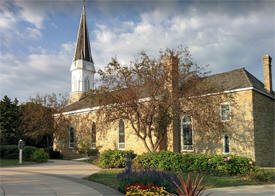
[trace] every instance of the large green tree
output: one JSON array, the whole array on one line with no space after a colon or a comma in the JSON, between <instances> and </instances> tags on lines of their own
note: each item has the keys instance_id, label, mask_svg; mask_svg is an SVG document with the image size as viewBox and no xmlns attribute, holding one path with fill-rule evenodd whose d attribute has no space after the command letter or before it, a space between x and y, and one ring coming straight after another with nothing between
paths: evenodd
<instances>
[{"instance_id":1,"label":"large green tree","mask_svg":"<svg viewBox=\"0 0 275 196\"><path fill-rule=\"evenodd\" d=\"M4 97L0 102L0 130L1 136L0 138L1 144L9 144L9 145L13 144L17 144L18 140L22 137L22 133L20 132L18 128L20 124L20 113L18 104L18 100L15 98L13 102L8 96L4 96Z\"/></svg>"}]
</instances>

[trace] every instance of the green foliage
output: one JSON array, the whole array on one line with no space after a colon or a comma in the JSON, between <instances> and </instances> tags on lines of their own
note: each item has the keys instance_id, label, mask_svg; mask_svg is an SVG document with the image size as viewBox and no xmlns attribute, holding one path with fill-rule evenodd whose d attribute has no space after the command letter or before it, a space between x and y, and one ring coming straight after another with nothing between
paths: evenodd
<instances>
[{"instance_id":1,"label":"green foliage","mask_svg":"<svg viewBox=\"0 0 275 196\"><path fill-rule=\"evenodd\" d=\"M39 149L38 149L33 153L31 157L33 161L38 162L47 162L49 158L49 154L44 151L45 150L41 148Z\"/></svg>"},{"instance_id":2,"label":"green foliage","mask_svg":"<svg viewBox=\"0 0 275 196\"><path fill-rule=\"evenodd\" d=\"M89 157L90 156L97 156L99 153L98 149L89 149L87 153Z\"/></svg>"},{"instance_id":3,"label":"green foliage","mask_svg":"<svg viewBox=\"0 0 275 196\"><path fill-rule=\"evenodd\" d=\"M127 154L130 155L131 158L134 159L136 155L132 150L128 151L114 150L107 150L103 152L100 155L99 159L99 163L100 167L105 168L124 168L126 163L126 156Z\"/></svg>"},{"instance_id":4,"label":"green foliage","mask_svg":"<svg viewBox=\"0 0 275 196\"><path fill-rule=\"evenodd\" d=\"M163 170L167 171L184 172L197 172L210 174L215 175L246 175L257 171L258 169L255 165L254 167L252 160L248 158L232 155L218 155L196 154L190 154L192 153L184 154L167 151L161 151L159 152L149 153L145 153L136 157L134 161L134 166L139 167L151 168Z\"/></svg>"},{"instance_id":5,"label":"green foliage","mask_svg":"<svg viewBox=\"0 0 275 196\"><path fill-rule=\"evenodd\" d=\"M63 154L62 156L61 152L53 150L53 148L50 148L49 151L49 157L52 159L62 159L63 158Z\"/></svg>"},{"instance_id":6,"label":"green foliage","mask_svg":"<svg viewBox=\"0 0 275 196\"><path fill-rule=\"evenodd\" d=\"M16 145L1 145L0 148L0 157L4 159L18 159L19 157L19 153L18 146ZM24 161L28 161L31 160L31 156L36 149L37 151L37 148L32 146L25 146L23 150L23 152L22 157Z\"/></svg>"},{"instance_id":7,"label":"green foliage","mask_svg":"<svg viewBox=\"0 0 275 196\"><path fill-rule=\"evenodd\" d=\"M0 157L3 159L18 159L19 153L18 147L15 145L1 145L0 148Z\"/></svg>"},{"instance_id":8,"label":"green foliage","mask_svg":"<svg viewBox=\"0 0 275 196\"><path fill-rule=\"evenodd\" d=\"M18 105L18 100L16 99L15 98L13 102L6 96L1 100L0 101L0 135L1 133L0 142L2 144L10 145L13 144L17 144L18 140L22 136L18 129L20 122L20 113Z\"/></svg>"},{"instance_id":9,"label":"green foliage","mask_svg":"<svg viewBox=\"0 0 275 196\"><path fill-rule=\"evenodd\" d=\"M33 153L37 150L37 148L32 146L25 146L23 150L23 160L31 160L32 158Z\"/></svg>"}]
</instances>

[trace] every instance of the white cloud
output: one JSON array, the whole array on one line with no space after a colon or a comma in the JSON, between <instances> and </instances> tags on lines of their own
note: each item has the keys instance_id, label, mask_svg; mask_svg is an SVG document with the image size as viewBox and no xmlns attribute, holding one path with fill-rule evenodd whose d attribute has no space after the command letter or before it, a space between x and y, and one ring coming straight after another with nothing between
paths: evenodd
<instances>
[{"instance_id":1,"label":"white cloud","mask_svg":"<svg viewBox=\"0 0 275 196\"><path fill-rule=\"evenodd\" d=\"M26 33L27 33L29 38L33 39L37 39L41 37L42 35L41 31L40 31L36 28L27 27L26 29Z\"/></svg>"},{"instance_id":2,"label":"white cloud","mask_svg":"<svg viewBox=\"0 0 275 196\"><path fill-rule=\"evenodd\" d=\"M14 2L16 6L20 7L21 8L20 13L20 17L21 15L22 19L34 25L37 29L41 29L42 28L44 19L46 15L46 11L43 6L36 6L38 2L30 1L15 0Z\"/></svg>"},{"instance_id":3,"label":"white cloud","mask_svg":"<svg viewBox=\"0 0 275 196\"><path fill-rule=\"evenodd\" d=\"M16 55L8 53L8 54L0 54L0 85L1 83L0 93L1 97L7 94L11 97L17 97L21 100L26 100L30 96L34 96L38 93L43 94L54 92L68 93L70 90L70 74L69 70L72 58L73 53L74 45L73 43L65 43L60 47L60 51L53 53L43 50L38 54L31 54L24 58L19 59Z\"/></svg>"},{"instance_id":4,"label":"white cloud","mask_svg":"<svg viewBox=\"0 0 275 196\"><path fill-rule=\"evenodd\" d=\"M263 9L246 11L244 15L237 15L235 16L230 13L210 12L200 12L200 10L194 8L184 13L179 12L179 9L174 11L164 11L157 8L140 15L140 21L136 22L130 20L117 24L117 27L110 26L98 25L98 28L94 31L95 39L92 43L92 47L94 50L93 55L95 62L97 68L102 67L108 63L112 57L117 56L121 63L127 63L140 51L144 50L155 56L160 48L167 48L165 47L175 48L181 44L190 48L196 62L203 65L210 64L210 69L215 73L242 67L243 66L255 70L252 66L261 59L261 56L267 52L275 50L273 45L275 26L270 20L274 15L267 6Z\"/></svg>"}]
</instances>

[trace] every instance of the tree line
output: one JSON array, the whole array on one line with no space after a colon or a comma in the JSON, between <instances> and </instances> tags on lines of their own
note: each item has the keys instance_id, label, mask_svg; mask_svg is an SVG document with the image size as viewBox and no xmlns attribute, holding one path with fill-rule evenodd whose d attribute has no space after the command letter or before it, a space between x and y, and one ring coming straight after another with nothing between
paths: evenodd
<instances>
[{"instance_id":1,"label":"tree line","mask_svg":"<svg viewBox=\"0 0 275 196\"><path fill-rule=\"evenodd\" d=\"M17 145L19 139L23 139L27 145L34 146L41 148L49 149L53 143L53 135L59 127L55 125L54 114L64 107L67 102L66 98L62 95L58 95L54 94L55 93L43 96L38 95L34 98L30 98L27 102L20 104L16 97L13 101L6 95L0 102L0 135L1 133L0 142L1 145Z\"/></svg>"}]
</instances>

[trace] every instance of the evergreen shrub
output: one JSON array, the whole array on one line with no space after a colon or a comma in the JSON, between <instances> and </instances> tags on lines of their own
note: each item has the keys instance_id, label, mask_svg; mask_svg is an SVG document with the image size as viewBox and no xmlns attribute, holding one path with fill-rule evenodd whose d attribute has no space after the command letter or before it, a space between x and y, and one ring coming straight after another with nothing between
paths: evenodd
<instances>
[{"instance_id":1,"label":"evergreen shrub","mask_svg":"<svg viewBox=\"0 0 275 196\"><path fill-rule=\"evenodd\" d=\"M18 159L19 157L19 150L17 145L0 145L0 157L4 159ZM31 157L34 151L38 149L37 148L32 146L25 146L23 150L23 152L22 156L23 160L27 161L31 160Z\"/></svg>"},{"instance_id":2,"label":"evergreen shrub","mask_svg":"<svg viewBox=\"0 0 275 196\"><path fill-rule=\"evenodd\" d=\"M33 153L31 157L33 161L38 162L47 162L49 158L49 154L45 152L43 148L39 148L41 149L38 149Z\"/></svg>"},{"instance_id":3,"label":"evergreen shrub","mask_svg":"<svg viewBox=\"0 0 275 196\"><path fill-rule=\"evenodd\" d=\"M144 153L136 157L133 165L138 168L146 168L157 169L166 171L185 172L196 172L209 174L214 175L246 175L258 171L258 167L255 166L253 161L249 158L233 155L215 155L203 154L179 153L167 151L159 151L161 152Z\"/></svg>"},{"instance_id":4,"label":"evergreen shrub","mask_svg":"<svg viewBox=\"0 0 275 196\"><path fill-rule=\"evenodd\" d=\"M128 151L114 150L107 150L103 152L102 152L99 157L99 166L103 168L124 168L126 164L126 156L127 154L130 155L131 159L134 159L136 156L132 150Z\"/></svg>"}]
</instances>

